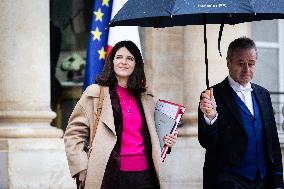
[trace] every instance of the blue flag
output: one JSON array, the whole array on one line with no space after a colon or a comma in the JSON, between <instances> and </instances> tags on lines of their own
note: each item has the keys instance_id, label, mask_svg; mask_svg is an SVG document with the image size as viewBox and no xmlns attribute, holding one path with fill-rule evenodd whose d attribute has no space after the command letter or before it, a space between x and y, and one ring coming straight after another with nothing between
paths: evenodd
<instances>
[{"instance_id":1,"label":"blue flag","mask_svg":"<svg viewBox=\"0 0 284 189\"><path fill-rule=\"evenodd\" d=\"M110 21L112 8L113 0L95 0L93 11L93 16L92 20L91 29L89 36L87 51L86 65L85 70L84 82L83 87L83 91L90 85L94 83L96 78L102 71L104 63L106 56L106 52L108 40L108 36L109 30L108 25Z\"/></svg>"}]
</instances>

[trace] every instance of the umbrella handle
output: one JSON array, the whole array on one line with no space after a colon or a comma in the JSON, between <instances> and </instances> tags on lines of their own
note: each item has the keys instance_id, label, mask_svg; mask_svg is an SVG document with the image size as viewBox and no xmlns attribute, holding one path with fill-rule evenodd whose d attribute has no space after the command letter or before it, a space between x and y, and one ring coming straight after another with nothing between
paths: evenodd
<instances>
[{"instance_id":1,"label":"umbrella handle","mask_svg":"<svg viewBox=\"0 0 284 189\"><path fill-rule=\"evenodd\" d=\"M211 90L210 89L206 89L205 92L210 98L211 101Z\"/></svg>"}]
</instances>

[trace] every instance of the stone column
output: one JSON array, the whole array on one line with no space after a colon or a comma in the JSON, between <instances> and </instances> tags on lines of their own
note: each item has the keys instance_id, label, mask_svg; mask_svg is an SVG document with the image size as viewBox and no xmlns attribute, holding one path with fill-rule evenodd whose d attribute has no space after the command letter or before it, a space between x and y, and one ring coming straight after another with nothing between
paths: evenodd
<instances>
[{"instance_id":1,"label":"stone column","mask_svg":"<svg viewBox=\"0 0 284 189\"><path fill-rule=\"evenodd\" d=\"M148 81L150 80L151 85L155 95L160 98L163 98L186 106L188 112L193 112L192 105L185 101L184 94L188 76L189 73L186 72L184 58L188 53L184 46L186 42L185 37L184 27L173 27L175 28L155 29L146 29L144 36L145 49L144 50L145 54L146 70L148 73ZM183 129L179 129L179 137L176 145L173 149L170 155L167 156L166 160L161 167L161 178L163 187L167 189L175 188L186 189L186 188L197 189L201 188L202 176L201 172L203 159L203 151L199 145L196 136L197 131L190 131L194 134L189 134L188 129ZM185 120L184 128L188 128L189 124L188 116L185 116L184 122Z\"/></svg>"},{"instance_id":2,"label":"stone column","mask_svg":"<svg viewBox=\"0 0 284 189\"><path fill-rule=\"evenodd\" d=\"M63 131L50 126L51 120L55 117L55 113L50 110L50 82L49 17L49 0L39 0L20 1L16 0L2 0L0 4L0 56L0 123L0 188L71 188L74 183L70 177L67 165L62 138Z\"/></svg>"},{"instance_id":3,"label":"stone column","mask_svg":"<svg viewBox=\"0 0 284 189\"><path fill-rule=\"evenodd\" d=\"M161 28L157 29L149 28L145 29L144 42L144 51L146 67L147 76L147 81L154 93L159 98L178 103L183 104L183 76L184 72L183 65L183 27L176 27L172 28Z\"/></svg>"}]
</instances>

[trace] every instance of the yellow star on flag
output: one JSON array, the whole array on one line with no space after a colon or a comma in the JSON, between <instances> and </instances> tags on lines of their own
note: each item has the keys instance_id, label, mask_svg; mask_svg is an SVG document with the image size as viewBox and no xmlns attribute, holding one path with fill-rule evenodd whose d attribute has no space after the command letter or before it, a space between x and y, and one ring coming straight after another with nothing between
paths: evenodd
<instances>
[{"instance_id":1,"label":"yellow star on flag","mask_svg":"<svg viewBox=\"0 0 284 189\"><path fill-rule=\"evenodd\" d=\"M93 35L93 40L94 40L98 39L96 40L100 41L100 37L102 33L103 32L100 32L98 28L97 26L95 31L91 31L91 32Z\"/></svg>"},{"instance_id":2,"label":"yellow star on flag","mask_svg":"<svg viewBox=\"0 0 284 189\"><path fill-rule=\"evenodd\" d=\"M109 0L103 0L102 5L103 6L104 5L108 7L109 7Z\"/></svg>"},{"instance_id":3,"label":"yellow star on flag","mask_svg":"<svg viewBox=\"0 0 284 189\"><path fill-rule=\"evenodd\" d=\"M102 60L100 59L105 59L106 53L104 49L104 47L100 47L102 48L99 50L98 49L99 56L100 54L99 59Z\"/></svg>"},{"instance_id":4,"label":"yellow star on flag","mask_svg":"<svg viewBox=\"0 0 284 189\"><path fill-rule=\"evenodd\" d=\"M105 14L102 13L100 7L97 12L96 10L94 13L96 17L95 21L99 21L98 20L102 22L103 16Z\"/></svg>"}]
</instances>

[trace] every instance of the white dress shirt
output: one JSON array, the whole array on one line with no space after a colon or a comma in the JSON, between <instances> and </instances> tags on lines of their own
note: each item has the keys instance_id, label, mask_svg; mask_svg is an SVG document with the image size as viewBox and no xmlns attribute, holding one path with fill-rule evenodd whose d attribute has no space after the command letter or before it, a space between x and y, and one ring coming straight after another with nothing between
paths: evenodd
<instances>
[{"instance_id":1,"label":"white dress shirt","mask_svg":"<svg viewBox=\"0 0 284 189\"><path fill-rule=\"evenodd\" d=\"M253 116L254 114L254 112L252 98L251 92L254 90L251 87L251 82L248 83L245 87L241 85L237 82L233 80L229 75L228 77L229 83L232 88L237 94L240 98L245 104L250 111Z\"/></svg>"}]
</instances>

